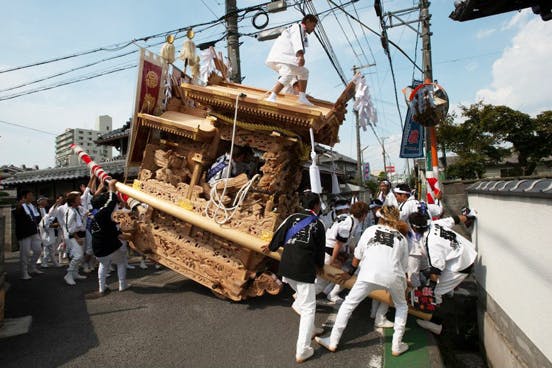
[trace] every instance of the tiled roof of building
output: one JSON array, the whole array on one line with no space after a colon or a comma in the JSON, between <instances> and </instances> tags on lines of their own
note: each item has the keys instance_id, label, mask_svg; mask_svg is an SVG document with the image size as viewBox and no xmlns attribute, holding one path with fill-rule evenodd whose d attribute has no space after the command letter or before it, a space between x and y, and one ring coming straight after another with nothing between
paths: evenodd
<instances>
[{"instance_id":1,"label":"tiled roof of building","mask_svg":"<svg viewBox=\"0 0 552 368\"><path fill-rule=\"evenodd\" d=\"M98 145L106 144L113 141L114 140L118 140L121 138L127 137L129 136L130 128L130 121L127 121L123 127L116 129L99 136L95 143L100 144Z\"/></svg>"},{"instance_id":2,"label":"tiled roof of building","mask_svg":"<svg viewBox=\"0 0 552 368\"><path fill-rule=\"evenodd\" d=\"M542 178L538 179L526 179L504 180L489 180L479 181L469 186L466 190L470 193L486 194L491 195L514 196L533 197L552 198L552 178Z\"/></svg>"},{"instance_id":3,"label":"tiled roof of building","mask_svg":"<svg viewBox=\"0 0 552 368\"><path fill-rule=\"evenodd\" d=\"M35 170L23 172L20 172L2 181L2 185L13 185L30 183L66 180L85 178L89 177L90 171L86 165L82 164L77 166L61 167L52 168L40 170ZM112 175L120 175L124 174L126 160L123 159L98 163L106 172ZM136 177L138 172L138 167L130 167L128 175L130 177Z\"/></svg>"}]
</instances>

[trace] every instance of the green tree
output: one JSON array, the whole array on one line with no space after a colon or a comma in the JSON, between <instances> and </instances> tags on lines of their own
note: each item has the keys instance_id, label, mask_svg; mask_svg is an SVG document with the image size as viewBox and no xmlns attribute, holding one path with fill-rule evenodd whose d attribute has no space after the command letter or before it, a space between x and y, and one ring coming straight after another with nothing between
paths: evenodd
<instances>
[{"instance_id":1,"label":"green tree","mask_svg":"<svg viewBox=\"0 0 552 368\"><path fill-rule=\"evenodd\" d=\"M480 102L467 107L461 106L462 115L465 120L460 123L455 122L455 116L449 116L443 123L438 126L438 141L448 151L458 154L458 160L447 168L447 178L479 178L484 172L486 166L490 164L497 164L510 154L515 153L518 159L517 168L520 175L531 175L539 161L550 154L552 147L552 111L546 111L533 118L526 114L512 109L506 106L497 106L484 104Z\"/></svg>"}]
</instances>

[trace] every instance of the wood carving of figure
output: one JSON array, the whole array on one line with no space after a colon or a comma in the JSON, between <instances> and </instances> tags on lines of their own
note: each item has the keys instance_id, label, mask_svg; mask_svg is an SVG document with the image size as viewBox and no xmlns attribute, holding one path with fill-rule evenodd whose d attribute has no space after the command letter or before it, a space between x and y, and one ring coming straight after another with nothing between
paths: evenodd
<instances>
[{"instance_id":1,"label":"wood carving of figure","mask_svg":"<svg viewBox=\"0 0 552 368\"><path fill-rule=\"evenodd\" d=\"M175 186L179 183L184 181L192 175L186 166L187 162L186 157L183 156L171 150L164 153L166 161L166 166L161 168L156 171L156 178L157 180L169 183Z\"/></svg>"}]
</instances>

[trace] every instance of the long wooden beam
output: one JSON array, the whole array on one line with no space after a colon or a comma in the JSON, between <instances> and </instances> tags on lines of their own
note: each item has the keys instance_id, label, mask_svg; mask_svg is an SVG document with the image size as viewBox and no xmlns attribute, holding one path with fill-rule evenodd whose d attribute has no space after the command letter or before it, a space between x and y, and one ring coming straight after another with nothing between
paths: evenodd
<instances>
[{"instance_id":1,"label":"long wooden beam","mask_svg":"<svg viewBox=\"0 0 552 368\"><path fill-rule=\"evenodd\" d=\"M265 244L261 239L234 229L218 224L210 219L204 217L170 202L160 199L117 181L116 186L117 191L127 195L156 209L195 226L256 252L264 254L262 249ZM325 265L322 277L332 282L336 282L336 276L342 274L341 270L329 265ZM388 292L381 290L371 292L370 297L381 302L392 305L392 301ZM428 320L431 318L431 314L424 313L413 309L409 309L409 313L417 317ZM265 255L279 261L281 260L282 249L275 252L271 252ZM353 277L341 285L347 288L352 288L357 278Z\"/></svg>"}]
</instances>

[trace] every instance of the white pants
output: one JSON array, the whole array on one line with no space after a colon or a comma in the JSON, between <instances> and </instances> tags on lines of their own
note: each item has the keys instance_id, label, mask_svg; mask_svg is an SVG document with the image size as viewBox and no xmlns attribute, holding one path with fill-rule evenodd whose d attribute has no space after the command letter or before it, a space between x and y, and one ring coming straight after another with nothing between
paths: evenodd
<instances>
[{"instance_id":1,"label":"white pants","mask_svg":"<svg viewBox=\"0 0 552 368\"><path fill-rule=\"evenodd\" d=\"M69 272L78 272L79 266L83 259L83 247L73 238L68 238L70 239L65 239L66 251L70 258L71 259L67 270Z\"/></svg>"},{"instance_id":2,"label":"white pants","mask_svg":"<svg viewBox=\"0 0 552 368\"><path fill-rule=\"evenodd\" d=\"M387 289L383 286L368 282L357 280L353 287L345 299L338 312L330 337L330 345L337 347L345 328L352 313L361 302L374 290L383 290ZM404 279L397 279L395 283L388 289L396 309L394 324L394 331L392 345L392 350L399 350L398 346L402 340L404 334L407 317L408 309L405 296L406 283Z\"/></svg>"},{"instance_id":3,"label":"white pants","mask_svg":"<svg viewBox=\"0 0 552 368\"><path fill-rule=\"evenodd\" d=\"M437 285L434 292L435 292L436 302L441 304L442 300L442 295L446 294L455 289L468 275L467 273L452 272L452 271L445 269L439 277Z\"/></svg>"},{"instance_id":4,"label":"white pants","mask_svg":"<svg viewBox=\"0 0 552 368\"><path fill-rule=\"evenodd\" d=\"M19 240L20 256L21 276L24 277L28 275L28 272L32 272L36 270L36 263L40 256L42 251L40 235L35 234L28 237Z\"/></svg>"},{"instance_id":5,"label":"white pants","mask_svg":"<svg viewBox=\"0 0 552 368\"><path fill-rule=\"evenodd\" d=\"M126 285L126 262L127 264L126 247L122 245L118 250L107 256L101 257L97 257L99 264L98 270L99 290L100 292L104 292L106 289L106 279L109 268L111 263L116 264L119 283L119 290L123 289Z\"/></svg>"},{"instance_id":6,"label":"white pants","mask_svg":"<svg viewBox=\"0 0 552 368\"><path fill-rule=\"evenodd\" d=\"M85 233L84 253L86 255L93 255L92 240L92 236L89 230L86 230Z\"/></svg>"},{"instance_id":7,"label":"white pants","mask_svg":"<svg viewBox=\"0 0 552 368\"><path fill-rule=\"evenodd\" d=\"M314 327L316 307L316 303L315 284L300 282L284 277L282 281L288 283L292 289L296 292L296 298L294 303L301 312L298 337L296 347L296 356L303 355L308 350L312 349L311 344L312 335L314 331Z\"/></svg>"},{"instance_id":8,"label":"white pants","mask_svg":"<svg viewBox=\"0 0 552 368\"><path fill-rule=\"evenodd\" d=\"M336 297L344 289L338 284L336 284L324 279L321 277L316 277L315 282L315 291L317 295L322 292L330 297ZM330 264L331 259L331 255L325 253L325 264Z\"/></svg>"},{"instance_id":9,"label":"white pants","mask_svg":"<svg viewBox=\"0 0 552 368\"><path fill-rule=\"evenodd\" d=\"M294 77L298 80L308 80L309 72L307 68L303 66L298 66L290 64L280 63L270 64L269 65L271 68L278 72L279 76L278 82L285 86L291 84Z\"/></svg>"},{"instance_id":10,"label":"white pants","mask_svg":"<svg viewBox=\"0 0 552 368\"><path fill-rule=\"evenodd\" d=\"M59 264L55 254L57 246L56 243L56 238L53 234L50 239L54 239L48 243L43 243L42 261L42 265L46 266L48 265L48 261L50 261L56 266L60 265Z\"/></svg>"},{"instance_id":11,"label":"white pants","mask_svg":"<svg viewBox=\"0 0 552 368\"><path fill-rule=\"evenodd\" d=\"M386 314L390 306L385 303L381 302L380 302L374 299L372 300L371 311L371 316L374 316L375 323L382 323L386 318Z\"/></svg>"}]
</instances>

